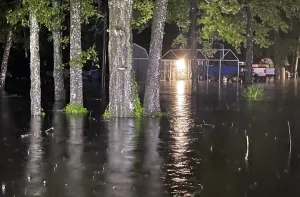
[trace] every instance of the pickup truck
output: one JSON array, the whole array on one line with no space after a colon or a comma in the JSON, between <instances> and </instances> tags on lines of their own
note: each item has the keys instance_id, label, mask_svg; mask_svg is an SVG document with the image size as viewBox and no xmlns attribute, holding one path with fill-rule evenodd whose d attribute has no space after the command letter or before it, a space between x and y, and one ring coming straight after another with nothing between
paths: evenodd
<instances>
[{"instance_id":1,"label":"pickup truck","mask_svg":"<svg viewBox=\"0 0 300 197\"><path fill-rule=\"evenodd\" d=\"M267 78L274 77L275 75L275 68L271 68L259 67L254 67L256 68L252 68L254 80L258 81L262 80L266 80Z\"/></svg>"}]
</instances>

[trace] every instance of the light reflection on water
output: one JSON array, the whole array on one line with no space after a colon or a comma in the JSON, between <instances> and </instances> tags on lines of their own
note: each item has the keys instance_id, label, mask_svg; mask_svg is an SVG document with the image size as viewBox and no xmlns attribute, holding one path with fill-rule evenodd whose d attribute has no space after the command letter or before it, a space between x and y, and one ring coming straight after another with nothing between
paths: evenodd
<instances>
[{"instance_id":1,"label":"light reflection on water","mask_svg":"<svg viewBox=\"0 0 300 197\"><path fill-rule=\"evenodd\" d=\"M132 196L132 180L130 177L130 171L132 167L134 160L133 154L134 146L134 122L131 118L127 120L123 120L108 122L107 124L107 128L109 132L108 137L108 143L107 156L108 158L105 175L107 180L105 190L107 196L121 196L125 192L128 196Z\"/></svg>"},{"instance_id":2,"label":"light reflection on water","mask_svg":"<svg viewBox=\"0 0 300 197\"><path fill-rule=\"evenodd\" d=\"M43 161L44 151L42 147L42 140L43 140L41 132L42 119L37 117L32 117L31 119L30 126L29 141L28 156L27 163L25 171L25 174L27 174L27 177L23 177L25 178L25 189L24 193L29 196L43 196L47 191L45 186L44 188L44 184L46 184L45 176L44 172L45 172L44 166L42 165Z\"/></svg>"},{"instance_id":3,"label":"light reflection on water","mask_svg":"<svg viewBox=\"0 0 300 197\"><path fill-rule=\"evenodd\" d=\"M83 151L84 144L83 137L83 125L84 127L83 117L77 116L79 117L75 117L71 116L69 118L68 116L69 122L69 138L67 142L67 152L69 157L68 160L66 167L68 176L67 175L68 179L66 180L67 184L66 186L67 196L85 196L84 192L83 173L85 167L82 163Z\"/></svg>"},{"instance_id":4,"label":"light reflection on water","mask_svg":"<svg viewBox=\"0 0 300 197\"><path fill-rule=\"evenodd\" d=\"M176 109L181 112L180 114L176 114L178 117L178 115L182 115L183 113L183 111L182 111L184 107L185 101L185 81L179 81L179 83L178 81L176 85L177 95L176 93L177 104Z\"/></svg>"},{"instance_id":5,"label":"light reflection on water","mask_svg":"<svg viewBox=\"0 0 300 197\"><path fill-rule=\"evenodd\" d=\"M265 196L299 196L300 190L298 186L300 174L299 166L300 160L300 136L297 132L300 128L298 117L300 109L297 83L289 82L275 86L271 84L257 84L265 90L264 101L247 101L242 96L243 90L236 91L235 84L222 85L219 90L218 84L200 84L199 96L191 96L189 82L180 81L166 84L162 89L162 107L172 112L172 116L159 118L146 118L142 120L125 119L101 121L99 116L92 119L77 117L67 117L60 111L66 104L55 102L53 112L49 111L43 119L30 118L20 110L12 107L23 105L17 100L0 98L0 183L5 183L5 191L2 196L19 196L69 197L118 196L122 197L143 196L147 197L178 196L199 196L208 197L223 196L237 197L246 196L250 197ZM292 140L291 163L288 162L289 151L287 121L290 121ZM246 141L245 129L250 140L248 168L245 164ZM41 132L51 127L55 129L49 133ZM214 126L202 126L203 121ZM20 134L29 134L28 137L20 138Z\"/></svg>"},{"instance_id":6,"label":"light reflection on water","mask_svg":"<svg viewBox=\"0 0 300 197\"><path fill-rule=\"evenodd\" d=\"M191 123L188 116L190 107L187 101L187 93L189 93L187 90L188 86L186 81L178 81L176 84L176 95L175 93L176 102L174 107L175 109L174 114L174 118L172 118L172 126L170 132L171 137L173 142L171 145L171 149L173 158L173 161L168 170L168 175L172 179L171 187L172 191L171 192L172 195L178 195L189 194L188 188L188 184L190 181L190 177L191 173L187 154L189 143L188 133L191 126Z\"/></svg>"}]
</instances>

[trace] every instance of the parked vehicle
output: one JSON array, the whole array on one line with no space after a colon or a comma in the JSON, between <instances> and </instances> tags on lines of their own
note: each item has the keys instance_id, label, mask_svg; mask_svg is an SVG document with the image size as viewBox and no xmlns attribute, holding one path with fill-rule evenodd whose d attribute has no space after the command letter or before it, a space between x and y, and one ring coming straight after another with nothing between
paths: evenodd
<instances>
[{"instance_id":1,"label":"parked vehicle","mask_svg":"<svg viewBox=\"0 0 300 197\"><path fill-rule=\"evenodd\" d=\"M271 78L275 76L275 68L271 68L259 67L254 67L256 68L252 68L253 78L254 81L266 81L266 80Z\"/></svg>"},{"instance_id":2,"label":"parked vehicle","mask_svg":"<svg viewBox=\"0 0 300 197\"><path fill-rule=\"evenodd\" d=\"M207 78L213 81L214 80L218 80L219 77L220 67L219 65L211 65L207 66L203 73L202 79L207 79ZM221 68L221 79L223 79L223 77L230 79L231 78L235 75L236 75L238 71L238 67L235 65L222 65ZM241 68L240 69L241 71Z\"/></svg>"}]
</instances>

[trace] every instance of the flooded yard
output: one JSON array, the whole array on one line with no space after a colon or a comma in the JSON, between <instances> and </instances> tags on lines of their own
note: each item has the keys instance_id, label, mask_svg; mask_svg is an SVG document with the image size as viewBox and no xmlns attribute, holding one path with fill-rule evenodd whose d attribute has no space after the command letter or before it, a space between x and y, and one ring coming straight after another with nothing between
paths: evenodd
<instances>
[{"instance_id":1,"label":"flooded yard","mask_svg":"<svg viewBox=\"0 0 300 197\"><path fill-rule=\"evenodd\" d=\"M125 119L105 121L101 120L101 114L104 110L106 99L99 96L100 90L96 88L86 89L85 105L93 112L87 117L68 117L61 111L66 104L61 102L53 103L48 93L43 93L45 117L41 118L30 117L29 104L25 93L18 97L16 89L0 95L0 181L1 187L0 196L11 197L39 196L48 197L141 197L190 196L213 197L263 197L300 196L300 115L300 84L294 81L278 82L274 84L256 84L264 89L264 96L256 101L247 101L243 96L243 88L233 84L203 83L199 84L199 94L191 97L190 84L184 81L162 83L161 100L162 109L169 112L171 116L158 118L144 118L143 120Z\"/></svg>"}]
</instances>

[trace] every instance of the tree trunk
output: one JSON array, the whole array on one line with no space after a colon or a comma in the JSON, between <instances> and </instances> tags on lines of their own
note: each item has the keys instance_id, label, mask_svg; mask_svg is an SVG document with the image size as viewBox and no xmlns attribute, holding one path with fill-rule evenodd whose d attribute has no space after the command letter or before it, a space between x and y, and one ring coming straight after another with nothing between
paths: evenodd
<instances>
[{"instance_id":1,"label":"tree trunk","mask_svg":"<svg viewBox=\"0 0 300 197\"><path fill-rule=\"evenodd\" d=\"M41 97L40 66L39 43L39 26L35 13L31 12L29 17L30 23L30 69L31 87L30 91L31 105L31 113L34 117L41 114Z\"/></svg>"},{"instance_id":2,"label":"tree trunk","mask_svg":"<svg viewBox=\"0 0 300 197\"><path fill-rule=\"evenodd\" d=\"M298 46L296 53L295 65L294 70L294 77L295 79L298 78L298 65L300 54L299 48ZM300 43L300 35L298 38L298 43Z\"/></svg>"},{"instance_id":3,"label":"tree trunk","mask_svg":"<svg viewBox=\"0 0 300 197\"><path fill-rule=\"evenodd\" d=\"M82 79L82 66L80 62L81 60L81 51L82 53L81 44L81 30L80 9L80 0L70 0L70 63L70 104L81 106L83 106L83 100Z\"/></svg>"},{"instance_id":4,"label":"tree trunk","mask_svg":"<svg viewBox=\"0 0 300 197\"><path fill-rule=\"evenodd\" d=\"M106 78L105 80L106 73L106 69L107 63L106 65L107 53L107 46L106 31L103 31L102 40L102 55L101 72L101 82L103 90L107 89L106 88ZM104 25L105 30L107 29L106 24L104 24L105 26Z\"/></svg>"},{"instance_id":5,"label":"tree trunk","mask_svg":"<svg viewBox=\"0 0 300 197\"><path fill-rule=\"evenodd\" d=\"M252 8L250 8L249 5L246 9L247 15L247 37L246 54L246 74L245 81L246 85L248 85L252 83L252 72L253 54L253 17Z\"/></svg>"},{"instance_id":6,"label":"tree trunk","mask_svg":"<svg viewBox=\"0 0 300 197\"><path fill-rule=\"evenodd\" d=\"M146 82L144 100L144 107L146 115L150 115L156 112L161 112L160 105L160 67L159 69L161 55L162 51L163 38L164 34L164 29L166 17L167 8L168 0L156 0L154 15L152 26L151 39L149 57L149 63Z\"/></svg>"},{"instance_id":7,"label":"tree trunk","mask_svg":"<svg viewBox=\"0 0 300 197\"><path fill-rule=\"evenodd\" d=\"M107 69L106 71L107 65L107 33L107 15L106 13L103 17L103 27L104 31L102 33L102 55L101 72L101 78L102 90L105 91L107 86L106 85L106 79Z\"/></svg>"},{"instance_id":8,"label":"tree trunk","mask_svg":"<svg viewBox=\"0 0 300 197\"><path fill-rule=\"evenodd\" d=\"M294 72L294 78L296 79L298 76L298 67L299 57L299 53L297 50L296 55L295 63Z\"/></svg>"},{"instance_id":9,"label":"tree trunk","mask_svg":"<svg viewBox=\"0 0 300 197\"><path fill-rule=\"evenodd\" d=\"M26 60L28 57L28 48L26 44L27 43L27 39L26 30L24 26L23 31L24 40L23 42L24 52L26 53L24 53Z\"/></svg>"},{"instance_id":10,"label":"tree trunk","mask_svg":"<svg viewBox=\"0 0 300 197\"><path fill-rule=\"evenodd\" d=\"M62 55L61 36L61 30L58 28L54 28L53 32L52 30L53 38L53 47L54 51L53 52L54 68L53 72L54 84L55 100L63 100L65 99L64 80L63 72ZM53 6L57 8L58 8L59 4L59 1L55 0L53 0ZM59 20L59 25L61 21L60 16L57 16L57 20Z\"/></svg>"},{"instance_id":11,"label":"tree trunk","mask_svg":"<svg viewBox=\"0 0 300 197\"><path fill-rule=\"evenodd\" d=\"M133 92L133 86L134 81L132 71L132 34L131 29L132 7L132 0L108 0L109 8L109 44L108 48L110 77L109 82L109 111L113 117L132 117L134 114L134 108L135 100Z\"/></svg>"},{"instance_id":12,"label":"tree trunk","mask_svg":"<svg viewBox=\"0 0 300 197\"><path fill-rule=\"evenodd\" d=\"M197 0L192 0L191 3L191 8L190 12L191 18L190 40L191 56L191 60L192 78L192 92L193 94L197 93L198 80L197 77L197 38L196 40L197 32Z\"/></svg>"},{"instance_id":13,"label":"tree trunk","mask_svg":"<svg viewBox=\"0 0 300 197\"><path fill-rule=\"evenodd\" d=\"M0 89L4 89L5 87L6 74L7 72L8 62L10 51L12 44L12 36L13 34L11 29L8 33L6 43L4 50L3 56L2 59L1 67L0 80Z\"/></svg>"}]
</instances>

